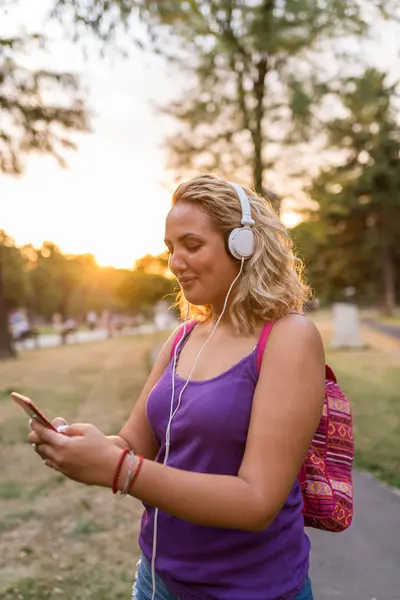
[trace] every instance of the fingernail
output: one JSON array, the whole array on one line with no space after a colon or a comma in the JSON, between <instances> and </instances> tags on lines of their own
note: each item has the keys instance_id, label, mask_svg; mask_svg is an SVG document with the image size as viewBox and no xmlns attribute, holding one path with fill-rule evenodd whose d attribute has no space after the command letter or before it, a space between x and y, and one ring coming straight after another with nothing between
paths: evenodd
<instances>
[{"instance_id":1,"label":"fingernail","mask_svg":"<svg viewBox=\"0 0 400 600\"><path fill-rule=\"evenodd\" d=\"M34 450L36 450L36 445L37 444L33 443L31 445Z\"/></svg>"},{"instance_id":2,"label":"fingernail","mask_svg":"<svg viewBox=\"0 0 400 600\"><path fill-rule=\"evenodd\" d=\"M29 426L31 427L33 419L31 417L29 420Z\"/></svg>"},{"instance_id":3,"label":"fingernail","mask_svg":"<svg viewBox=\"0 0 400 600\"><path fill-rule=\"evenodd\" d=\"M56 430L61 433L65 431L68 427L67 425L60 425L56 427Z\"/></svg>"}]
</instances>

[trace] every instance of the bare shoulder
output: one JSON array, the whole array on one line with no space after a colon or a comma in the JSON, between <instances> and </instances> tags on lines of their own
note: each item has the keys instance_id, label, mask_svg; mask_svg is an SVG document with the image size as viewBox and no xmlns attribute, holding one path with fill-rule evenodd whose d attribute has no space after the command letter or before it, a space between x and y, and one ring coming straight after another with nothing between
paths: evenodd
<instances>
[{"instance_id":1,"label":"bare shoulder","mask_svg":"<svg viewBox=\"0 0 400 600\"><path fill-rule=\"evenodd\" d=\"M301 346L311 349L319 350L323 352L323 344L320 332L312 320L305 316L300 314L288 314L275 323L270 336L271 342L283 344L292 344L296 347Z\"/></svg>"},{"instance_id":2,"label":"bare shoulder","mask_svg":"<svg viewBox=\"0 0 400 600\"><path fill-rule=\"evenodd\" d=\"M168 363L170 359L173 346L177 336L182 330L185 324L180 324L174 329L162 346L159 354L159 358L162 363Z\"/></svg>"},{"instance_id":3,"label":"bare shoulder","mask_svg":"<svg viewBox=\"0 0 400 600\"><path fill-rule=\"evenodd\" d=\"M276 322L272 329L266 346L262 363L262 371L268 370L268 365L272 365L276 366L276 362L294 365L296 362L299 368L306 366L311 361L321 365L325 365L325 355L323 343L319 330L313 322L309 318L299 314L289 314Z\"/></svg>"}]
</instances>

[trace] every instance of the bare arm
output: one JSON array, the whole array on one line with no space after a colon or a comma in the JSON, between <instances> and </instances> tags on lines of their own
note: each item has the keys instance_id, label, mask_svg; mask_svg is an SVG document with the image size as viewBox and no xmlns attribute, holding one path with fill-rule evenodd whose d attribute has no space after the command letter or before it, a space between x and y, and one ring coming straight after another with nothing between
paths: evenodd
<instances>
[{"instance_id":1,"label":"bare arm","mask_svg":"<svg viewBox=\"0 0 400 600\"><path fill-rule=\"evenodd\" d=\"M150 374L136 403L128 419L122 428L119 436L109 436L115 444L121 448L127 447L127 442L135 452L150 460L154 460L158 450L151 430L147 419L146 410L147 399L151 391L162 375L169 363L172 346L177 330L175 330L170 336L162 348L157 358Z\"/></svg>"},{"instance_id":2,"label":"bare arm","mask_svg":"<svg viewBox=\"0 0 400 600\"><path fill-rule=\"evenodd\" d=\"M177 469L148 460L144 461L142 470L132 489L132 495L177 517L200 525L256 531L266 529L280 511L290 492L320 419L324 395L324 351L319 333L311 322L296 315L290 315L277 323L272 332L266 349L259 379L255 392L244 457L237 476L202 474ZM32 423L33 432L27 437L31 443L41 443L43 453L49 464L70 478L89 484L111 487L117 463L121 455L120 450L91 425L77 424L68 427L65 435L56 434L37 423ZM135 450L152 459L156 448L144 412L146 396L159 375L156 365L144 391L139 410L135 408L122 433L132 440ZM158 360L160 368L169 357L168 341ZM128 461L124 461L118 487L126 480Z\"/></svg>"},{"instance_id":3,"label":"bare arm","mask_svg":"<svg viewBox=\"0 0 400 600\"><path fill-rule=\"evenodd\" d=\"M324 394L324 351L319 333L310 321L294 315L290 315L275 325L266 349L259 380L255 393L245 454L237 477L194 473L176 469L153 462L145 461L141 473L132 489L132 495L175 516L201 525L257 531L266 528L280 511L289 494L318 424L322 410ZM121 476L121 482L126 477L126 463Z\"/></svg>"}]
</instances>

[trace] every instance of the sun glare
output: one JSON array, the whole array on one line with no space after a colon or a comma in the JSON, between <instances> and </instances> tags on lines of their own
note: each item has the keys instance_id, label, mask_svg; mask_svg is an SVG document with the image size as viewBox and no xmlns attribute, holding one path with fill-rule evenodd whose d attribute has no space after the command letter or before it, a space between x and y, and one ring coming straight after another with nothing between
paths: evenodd
<instances>
[{"instance_id":1,"label":"sun glare","mask_svg":"<svg viewBox=\"0 0 400 600\"><path fill-rule=\"evenodd\" d=\"M282 221L286 227L290 228L294 227L300 223L302 219L301 220L301 216L297 213L292 211L284 211L281 217Z\"/></svg>"},{"instance_id":2,"label":"sun glare","mask_svg":"<svg viewBox=\"0 0 400 600\"><path fill-rule=\"evenodd\" d=\"M160 254L164 249L164 222L170 203L170 195L150 174L152 164L140 164L141 174L135 173L127 155L122 153L113 160L106 160L102 148L93 149L93 138L82 145L78 153L71 156L69 170L61 170L50 158L34 157L30 160L27 172L20 178L0 178L0 206L8 196L13 201L3 206L1 227L20 245L32 243L37 248L45 241L54 242L64 253L73 254L92 253L100 265L131 268L136 260L146 254Z\"/></svg>"}]
</instances>

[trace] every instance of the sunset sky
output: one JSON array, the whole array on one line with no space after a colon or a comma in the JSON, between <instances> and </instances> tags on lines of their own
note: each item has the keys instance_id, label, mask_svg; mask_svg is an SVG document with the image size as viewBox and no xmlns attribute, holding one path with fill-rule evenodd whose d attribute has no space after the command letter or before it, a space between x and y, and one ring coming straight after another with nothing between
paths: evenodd
<instances>
[{"instance_id":1,"label":"sunset sky","mask_svg":"<svg viewBox=\"0 0 400 600\"><path fill-rule=\"evenodd\" d=\"M151 105L153 101L165 102L174 97L180 84L178 76L169 72L162 61L133 50L128 60L116 59L113 64L108 60L100 60L93 51L85 62L79 48L60 40L60 31L55 27L49 32L53 40L49 52L23 58L25 63L31 66L70 70L81 74L82 82L87 90L87 99L92 118L93 133L77 137L80 149L67 155L69 168L64 170L50 157L31 156L27 161L25 174L19 178L0 175L0 226L20 244L31 243L38 247L44 240L52 240L66 253L92 252L100 264L131 267L135 259L147 253L160 253L164 248L164 219L169 207L172 189L171 176L165 169L166 155L161 146L164 135L172 130L173 124L157 115ZM41 30L45 11L49 4L49 0L20 0L17 10L10 11L8 18L1 17L0 34L16 33L21 26L30 31ZM398 53L400 44L396 40L395 29L389 27L381 37L380 62L400 74ZM288 225L293 223L293 215L289 210L285 217Z\"/></svg>"}]
</instances>

